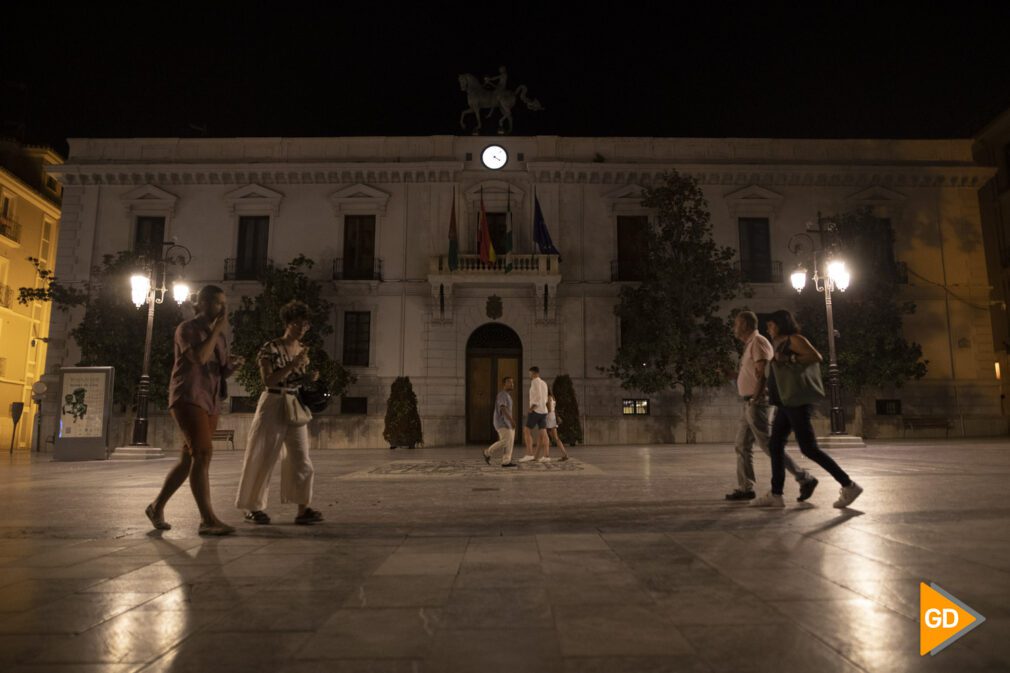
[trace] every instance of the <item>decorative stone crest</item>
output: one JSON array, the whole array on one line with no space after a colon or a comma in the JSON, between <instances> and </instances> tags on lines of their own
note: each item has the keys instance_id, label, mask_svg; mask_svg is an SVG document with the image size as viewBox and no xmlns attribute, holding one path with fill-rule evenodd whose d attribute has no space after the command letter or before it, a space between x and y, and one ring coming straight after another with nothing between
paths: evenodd
<instances>
[{"instance_id":1,"label":"decorative stone crest","mask_svg":"<svg viewBox=\"0 0 1010 673\"><path fill-rule=\"evenodd\" d=\"M490 117L496 107L501 111L498 126L498 134L511 133L513 128L512 111L518 97L532 111L539 111L544 109L537 99L527 97L527 85L520 85L514 90L507 90L507 68L501 65L498 76L484 77L483 83L475 76L469 73L458 75L460 89L467 94L467 107L460 115L460 126L466 131L465 116L472 113L476 121L476 125L472 133L478 135L481 129L481 110L489 110L486 116ZM507 131L505 127L506 121L508 125Z\"/></svg>"},{"instance_id":2,"label":"decorative stone crest","mask_svg":"<svg viewBox=\"0 0 1010 673\"><path fill-rule=\"evenodd\" d=\"M486 308L486 313L487 317L493 320L499 319L503 314L503 306L502 299L496 295L492 295L487 299Z\"/></svg>"}]
</instances>

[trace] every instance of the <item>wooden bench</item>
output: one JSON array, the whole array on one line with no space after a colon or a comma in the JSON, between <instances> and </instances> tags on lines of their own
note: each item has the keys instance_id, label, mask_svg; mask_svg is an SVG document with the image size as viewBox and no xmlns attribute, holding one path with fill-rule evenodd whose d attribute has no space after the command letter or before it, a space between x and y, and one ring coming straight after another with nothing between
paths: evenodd
<instances>
[{"instance_id":1,"label":"wooden bench","mask_svg":"<svg viewBox=\"0 0 1010 673\"><path fill-rule=\"evenodd\" d=\"M212 433L212 441L225 441L231 443L231 450L235 451L234 438L235 431L230 429L226 429L222 430L217 430Z\"/></svg>"},{"instance_id":2,"label":"wooden bench","mask_svg":"<svg viewBox=\"0 0 1010 673\"><path fill-rule=\"evenodd\" d=\"M945 436L949 437L949 431L952 426L952 420L947 417L925 416L905 416L902 418L903 432L904 437L904 431L911 430L913 431L918 428L937 429L941 428L945 430Z\"/></svg>"}]
</instances>

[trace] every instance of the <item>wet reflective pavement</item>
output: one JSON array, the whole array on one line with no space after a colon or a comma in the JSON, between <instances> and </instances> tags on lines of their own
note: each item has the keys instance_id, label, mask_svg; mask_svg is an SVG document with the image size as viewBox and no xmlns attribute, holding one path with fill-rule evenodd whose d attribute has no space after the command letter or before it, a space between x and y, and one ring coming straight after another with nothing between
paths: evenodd
<instances>
[{"instance_id":1,"label":"wet reflective pavement","mask_svg":"<svg viewBox=\"0 0 1010 673\"><path fill-rule=\"evenodd\" d=\"M507 470L485 465L478 449L317 451L315 506L326 515L326 524L293 526L294 506L279 504L278 468L271 491L272 526L245 525L233 504L242 452L218 451L211 468L217 513L240 528L234 537L199 539L195 506L186 486L166 508L172 531L153 533L143 513L172 462L55 463L18 457L0 467L0 670L33 672L234 671L322 672L531 671L659 672L664 671L1010 671L1010 442L884 443L833 452L838 461L866 490L847 512L831 508L838 488L819 468L796 455L822 482L808 505L795 502L796 484L787 482L785 510L760 510L722 499L734 487L734 450L727 445L574 448L572 461ZM986 616L986 623L935 657L918 656L918 586L933 581ZM756 458L760 484L767 484L769 466Z\"/></svg>"}]
</instances>

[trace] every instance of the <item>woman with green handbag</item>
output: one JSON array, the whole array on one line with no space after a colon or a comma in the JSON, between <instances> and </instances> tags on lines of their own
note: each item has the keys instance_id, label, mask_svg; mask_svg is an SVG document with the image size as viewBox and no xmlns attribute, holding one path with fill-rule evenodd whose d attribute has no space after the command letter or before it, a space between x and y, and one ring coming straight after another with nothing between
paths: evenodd
<instances>
[{"instance_id":1,"label":"woman with green handbag","mask_svg":"<svg viewBox=\"0 0 1010 673\"><path fill-rule=\"evenodd\" d=\"M821 355L800 332L799 326L790 311L780 310L770 316L767 323L768 332L775 347L775 354L768 383L770 403L777 407L768 444L772 463L772 485L770 493L751 502L756 507L784 507L783 488L785 479L784 456L785 443L790 432L794 433L802 454L815 462L831 474L841 486L840 495L833 507L840 508L848 507L863 491L830 456L819 449L811 420L812 405L824 397L824 389L820 372Z\"/></svg>"}]
</instances>

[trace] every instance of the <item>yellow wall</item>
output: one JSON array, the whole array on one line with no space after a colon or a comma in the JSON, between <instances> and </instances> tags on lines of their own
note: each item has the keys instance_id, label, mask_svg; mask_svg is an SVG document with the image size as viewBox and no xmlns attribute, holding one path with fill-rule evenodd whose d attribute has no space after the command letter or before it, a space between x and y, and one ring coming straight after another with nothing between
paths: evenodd
<instances>
[{"instance_id":1,"label":"yellow wall","mask_svg":"<svg viewBox=\"0 0 1010 673\"><path fill-rule=\"evenodd\" d=\"M51 269L54 262L60 209L4 169L0 169L0 204L5 197L13 204L11 221L20 225L20 241L0 235L0 284L10 288L10 302L0 301L0 408L0 450L7 451L11 445L13 427L10 415L10 403L17 401L25 402L25 412L19 424L14 447L23 451L33 446L35 409L31 399L31 386L43 374L46 355L46 344L41 338L49 335L50 304L37 302L26 306L17 302L18 289L22 287L39 287L39 281L35 268L28 258L37 256ZM43 238L48 229L48 241Z\"/></svg>"}]
</instances>

